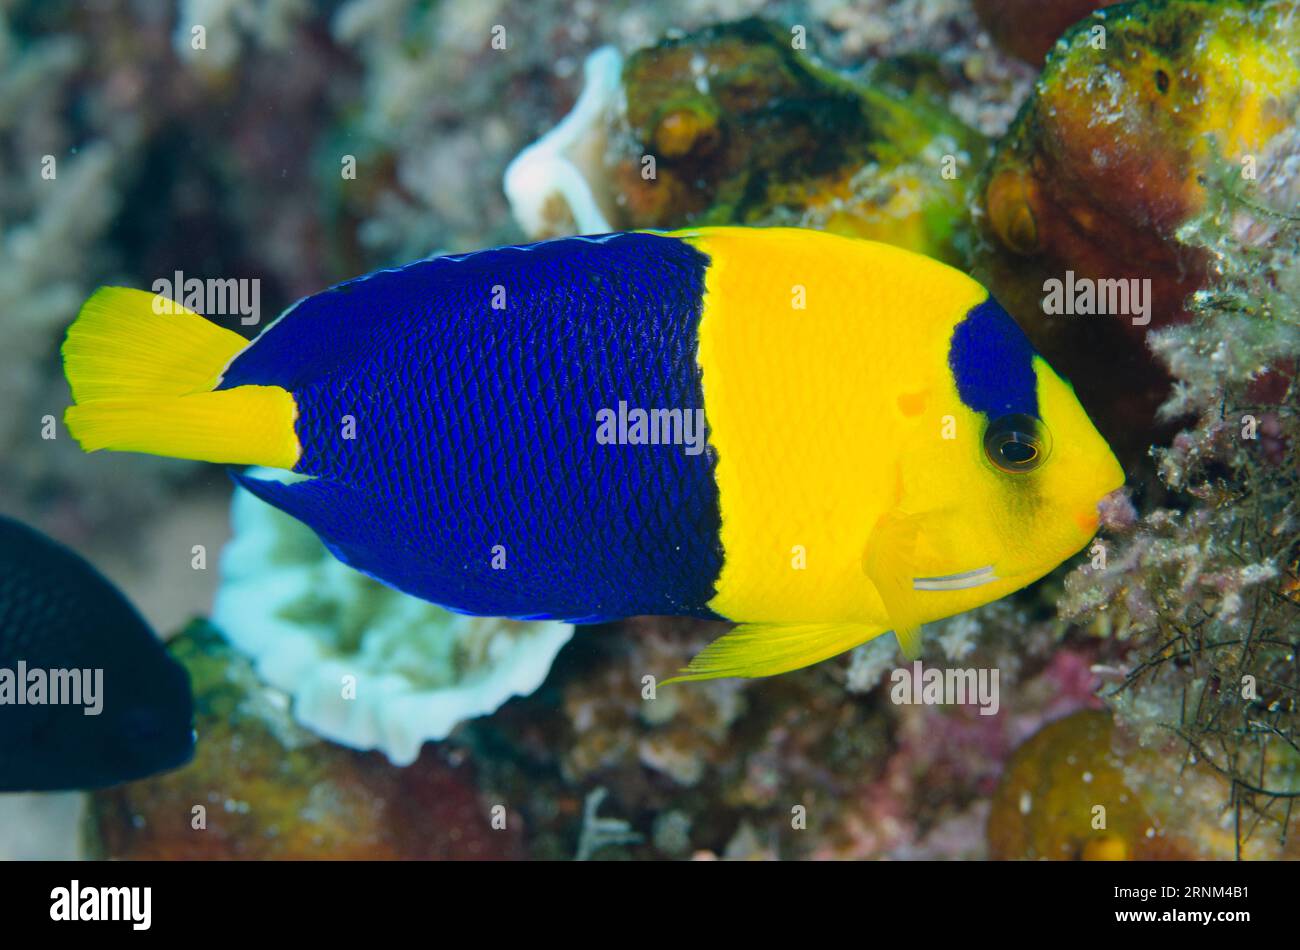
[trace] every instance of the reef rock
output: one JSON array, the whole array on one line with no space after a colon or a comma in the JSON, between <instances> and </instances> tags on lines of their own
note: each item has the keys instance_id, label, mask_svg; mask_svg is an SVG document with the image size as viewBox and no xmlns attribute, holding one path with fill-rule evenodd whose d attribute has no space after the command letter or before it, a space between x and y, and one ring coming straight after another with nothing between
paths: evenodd
<instances>
[{"instance_id":1,"label":"reef rock","mask_svg":"<svg viewBox=\"0 0 1300 950\"><path fill-rule=\"evenodd\" d=\"M1095 0L1016 0L973 0L973 6L980 20L999 47L1020 59L1035 65L1041 64L1049 51L1068 27L1095 10L1113 4Z\"/></svg>"},{"instance_id":2,"label":"reef rock","mask_svg":"<svg viewBox=\"0 0 1300 950\"><path fill-rule=\"evenodd\" d=\"M1207 2L1203 0L1150 0L1100 10L1071 29L1055 47L1031 96L988 167L982 187L982 210L994 255L981 263L983 279L1013 313L1051 364L1074 381L1081 398L1114 446L1131 459L1168 431L1152 432L1155 409L1169 393L1169 377L1145 346L1147 331L1188 320L1187 297L1205 285L1211 257L1204 248L1182 241L1179 230L1206 207L1210 188L1224 181L1223 169L1233 170L1242 191L1248 193L1261 172L1271 140L1294 124L1300 100L1300 11L1295 0ZM1051 280L1060 281L1064 312L1047 313Z\"/></svg>"},{"instance_id":3,"label":"reef rock","mask_svg":"<svg viewBox=\"0 0 1300 950\"><path fill-rule=\"evenodd\" d=\"M1239 839L1227 781L1213 769L1200 765L1175 741L1166 740L1150 748L1139 745L1134 736L1116 728L1108 711L1084 710L1047 725L1022 744L1012 756L993 799L987 827L990 856L996 859L1114 860L1230 860L1237 858L1275 859L1296 854L1294 821L1288 835L1275 833L1287 823L1244 830Z\"/></svg>"},{"instance_id":4,"label":"reef rock","mask_svg":"<svg viewBox=\"0 0 1300 950\"><path fill-rule=\"evenodd\" d=\"M604 224L616 229L732 224L802 226L889 242L955 262L954 232L963 217L967 187L986 150L984 139L932 99L922 84L852 82L809 58L797 33L752 18L665 40L631 55L624 66L617 97L610 88L611 52L598 50L587 63L585 90L573 112L551 133L520 155L507 173L506 188L517 220L532 238L559 234L552 222L565 216L538 204L543 200L566 204L578 230ZM592 156L603 148L603 162L593 166Z\"/></svg>"}]
</instances>

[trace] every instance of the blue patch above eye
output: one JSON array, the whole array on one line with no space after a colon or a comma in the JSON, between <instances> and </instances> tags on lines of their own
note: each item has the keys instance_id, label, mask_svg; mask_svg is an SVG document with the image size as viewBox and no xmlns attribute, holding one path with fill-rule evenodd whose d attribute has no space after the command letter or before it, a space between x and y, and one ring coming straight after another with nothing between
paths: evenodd
<instances>
[{"instance_id":1,"label":"blue patch above eye","mask_svg":"<svg viewBox=\"0 0 1300 950\"><path fill-rule=\"evenodd\" d=\"M1007 312L991 297L972 308L954 329L949 348L949 365L961 400L967 407L992 419L1011 413L1021 413L1038 417L1036 377L1032 363L1035 351L1029 340Z\"/></svg>"}]
</instances>

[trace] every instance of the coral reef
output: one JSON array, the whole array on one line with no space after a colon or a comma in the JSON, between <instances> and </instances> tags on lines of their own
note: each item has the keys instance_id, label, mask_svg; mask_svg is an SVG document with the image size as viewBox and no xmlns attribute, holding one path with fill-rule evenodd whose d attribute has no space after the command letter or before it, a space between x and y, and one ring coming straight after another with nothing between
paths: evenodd
<instances>
[{"instance_id":1,"label":"coral reef","mask_svg":"<svg viewBox=\"0 0 1300 950\"><path fill-rule=\"evenodd\" d=\"M259 681L250 664L227 646L213 629L198 623L172 641L171 650L191 673L196 699L198 743L195 761L177 772L92 794L88 832L91 853L112 859L269 859L342 858L389 859L474 859L522 857L520 817L480 796L470 764L432 746L408 769L395 768L378 755L353 752L320 741L297 725L288 714L288 697Z\"/></svg>"},{"instance_id":2,"label":"coral reef","mask_svg":"<svg viewBox=\"0 0 1300 950\"><path fill-rule=\"evenodd\" d=\"M1155 424L1155 412L1168 393L1170 378L1145 346L1148 330L1188 320L1187 296L1205 285L1211 258L1206 249L1181 239L1180 229L1208 204L1206 182L1223 164L1238 169L1242 181L1257 181L1274 137L1293 125L1300 102L1300 36L1293 25L1298 12L1293 0L1212 3L1193 0L1146 0L1099 11L1070 30L1053 51L1031 97L1000 144L982 182L982 213L995 253L977 256L977 271L1021 323L1050 363L1072 380L1102 430L1131 464L1152 440L1165 440L1175 429ZM1131 303L1118 313L1044 313L1045 280L1070 277L1121 282L1146 292L1148 311L1139 315ZM1126 383L1113 385L1117 373Z\"/></svg>"},{"instance_id":3,"label":"coral reef","mask_svg":"<svg viewBox=\"0 0 1300 950\"><path fill-rule=\"evenodd\" d=\"M1042 74L998 48L1035 61L1060 25L1030 31L1017 0L812 0L807 5L723 0L637 5L560 0L433 4L417 0L190 0L171 8L114 1L91 5L8 2L0 16L0 237L0 307L10 343L0 384L0 496L6 509L99 546L111 571L162 550L147 610L187 577L186 614L209 607L190 567L191 544L219 544L206 520L230 492L224 474L185 463L81 455L63 438L41 440L41 418L67 404L56 357L61 333L87 292L101 282L145 286L174 271L261 279L266 315L337 280L441 250L461 251L574 229L721 222L803 224L904 242L971 269L1006 302L1130 460L1132 499L1108 512L1099 545L1032 589L929 630L925 665L999 670L1000 712L895 703L897 656L885 638L838 660L769 681L654 686L722 630L702 622L645 618L593 628L524 656L504 632L413 604L330 561L312 535L241 529L226 566L262 620L228 599L217 615L255 664L201 622L175 643L201 697L199 756L187 769L91 797L91 847L106 857L510 857L624 859L1295 856L1300 555L1296 539L1300 267L1296 4L1290 0L1148 0L1098 12L1053 48ZM388 721L368 700L367 671L396 668L404 683L438 692L500 649L529 672L527 685L457 697L454 712ZM1044 279L1078 276L1153 278L1151 325L1090 317L1049 320L1040 307ZM81 797L5 802L7 853L70 854L67 840L13 835L16 822L68 823ZM541 168L543 184L500 185L514 155L542 141L515 170ZM401 761L324 742L294 717ZM358 674L360 697L340 709L341 677ZM605 43L624 56L613 97L614 53L583 63ZM313 687L300 671L335 655ZM1100 795L1107 805L1107 830L1090 823ZM578 122L548 137L575 103ZM56 157L57 179L42 178L44 156Z\"/></svg>"},{"instance_id":4,"label":"coral reef","mask_svg":"<svg viewBox=\"0 0 1300 950\"><path fill-rule=\"evenodd\" d=\"M598 810L607 793L603 788L599 788L588 794L583 811L583 824L576 859L580 861L588 860L601 848L626 844L635 844L640 842L641 836L631 831L628 823L620 819L598 817Z\"/></svg>"},{"instance_id":5,"label":"coral reef","mask_svg":"<svg viewBox=\"0 0 1300 950\"><path fill-rule=\"evenodd\" d=\"M238 61L245 45L252 43L271 52L284 53L290 48L295 31L311 10L306 0L262 0L252 3L235 0L181 0L173 42L176 56L197 69L218 77ZM203 29L201 46L195 32L196 25Z\"/></svg>"},{"instance_id":6,"label":"coral reef","mask_svg":"<svg viewBox=\"0 0 1300 950\"><path fill-rule=\"evenodd\" d=\"M24 499L17 487L47 478L55 465L48 452L18 452L15 447L39 439L45 415L57 416L62 397L50 383L48 367L56 338L92 285L90 271L103 253L102 242L120 201L111 187L120 157L114 145L101 140L79 150L70 129L57 120L74 94L74 78L85 51L81 38L63 34L28 42L8 10L0 10L0 172L8 184L0 196L0 311L4 316L8 358L0 382L0 396L7 408L0 425L0 496L10 509Z\"/></svg>"},{"instance_id":7,"label":"coral reef","mask_svg":"<svg viewBox=\"0 0 1300 950\"><path fill-rule=\"evenodd\" d=\"M982 138L952 116L919 87L909 92L880 83L852 84L802 54L790 31L753 19L666 41L630 56L625 72L629 142L614 146L621 154L614 170L629 226L660 227L687 224L791 224L885 241L953 260L953 209L962 207L969 168L983 160ZM646 156L655 160L654 176L646 176Z\"/></svg>"},{"instance_id":8,"label":"coral reef","mask_svg":"<svg viewBox=\"0 0 1300 950\"><path fill-rule=\"evenodd\" d=\"M564 201L574 222L618 229L718 224L798 225L894 243L950 260L959 260L955 232L973 167L983 161L983 137L948 113L921 82L909 88L880 79L867 83L850 82L802 53L797 32L755 19L709 28L635 52L623 68L621 96L610 89L611 53L594 53L586 68L588 84L573 113L518 158L507 172L506 186L517 220L535 238L556 232L521 182L527 169L546 195ZM583 158L553 161L567 150Z\"/></svg>"},{"instance_id":9,"label":"coral reef","mask_svg":"<svg viewBox=\"0 0 1300 950\"><path fill-rule=\"evenodd\" d=\"M990 856L997 859L1110 860L1204 860L1300 858L1294 835L1300 828L1300 821L1291 822L1290 834L1268 834L1285 829L1288 822L1280 810L1243 838L1237 834L1229 781L1212 769L1197 768L1194 760L1180 755L1177 739L1146 748L1116 727L1107 711L1082 711L1049 724L1016 750L993 797L988 822Z\"/></svg>"},{"instance_id":10,"label":"coral reef","mask_svg":"<svg viewBox=\"0 0 1300 950\"><path fill-rule=\"evenodd\" d=\"M1190 297L1191 322L1154 333L1151 346L1176 381L1165 414L1195 414L1196 423L1153 454L1168 504L1149 506L1102 562L1082 567L1067 579L1061 613L1111 638L1128 651L1119 681L1106 695L1118 723L1146 748L1162 748L1175 737L1175 750L1160 761L1181 763L1180 773L1209 773L1221 783L1219 805L1233 845L1219 853L1265 847L1261 839L1285 840L1292 799L1300 788L1300 715L1296 703L1300 680L1295 658L1300 636L1298 521L1300 501L1300 400L1293 369L1300 354L1300 325L1294 300L1300 284L1300 226L1292 212L1300 198L1300 135L1294 127L1276 140L1264 174L1246 189L1233 170L1210 183L1207 206L1180 230L1180 238L1210 258L1209 288ZM1281 375L1268 369L1280 365L1293 368Z\"/></svg>"},{"instance_id":11,"label":"coral reef","mask_svg":"<svg viewBox=\"0 0 1300 950\"><path fill-rule=\"evenodd\" d=\"M1041 64L1044 58L1067 28L1093 11L1114 4L1103 0L1055 0L1046 4L1038 0L973 0L973 6L981 21L999 46L1022 60L1035 65Z\"/></svg>"},{"instance_id":12,"label":"coral reef","mask_svg":"<svg viewBox=\"0 0 1300 950\"><path fill-rule=\"evenodd\" d=\"M1096 706L1095 648L1056 650L1053 638L980 645L983 631L1029 626L1026 613L997 604L982 626L967 616L936 629L927 666L949 662L1001 668L1004 704L998 715L982 716L975 709L895 704L890 682L852 680L855 664L832 663L769 680L715 682L654 688L645 678L673 671L708 639L711 631L689 622L647 618L581 635L565 650L544 689L458 731L454 739L470 751L487 783L526 817L530 853L537 857L571 857L581 852L583 838L603 844L593 858L785 858L982 857L988 800L1006 756L1046 720ZM879 651L880 674L899 663L892 645L880 639L861 649ZM594 812L577 790L602 791ZM605 830L636 840L611 841L595 833Z\"/></svg>"},{"instance_id":13,"label":"coral reef","mask_svg":"<svg viewBox=\"0 0 1300 950\"><path fill-rule=\"evenodd\" d=\"M1018 752L990 821L990 845L999 856L1115 856L1276 857L1290 854L1296 831L1289 806L1299 786L1296 647L1300 645L1300 614L1297 610L1297 394L1293 375L1300 344L1296 312L1300 234L1293 212L1300 200L1295 71L1300 51L1292 4L1188 4L1130 4L1099 20L1126 59L1107 74L1078 73L1115 91L1110 122L1082 125L1131 144L1131 170L1165 155L1144 201L1048 206L1070 187L1078 197L1102 182L1133 185L1107 165L1072 177L1066 171L1090 161L1063 133L1078 124L1060 98L1050 122L1062 122L1061 149L1037 154L1028 188L1050 190L1057 197L1019 196L1033 207L1026 240L1038 241L1040 212L1072 234L1043 243L1086 271L1089 240L1116 267L1122 253L1172 280L1149 338L1150 360L1172 384L1149 391L1150 368L1119 360L1126 386L1105 375L1114 401L1132 400L1172 430L1177 419L1194 421L1153 454L1153 476L1137 490L1138 512L1116 522L1088 564L1068 575L1058 607L1063 621L1102 639L1097 668L1108 683L1101 693L1115 720L1077 719ZM1096 838L1078 812L1101 794L1065 777L1054 785L1046 778L1064 748L1129 802L1112 814L1111 838ZM1052 785L1058 807L1070 809L1068 828L1055 805L1018 820L1012 812L1035 785ZM1059 59L1050 59L1042 87L1064 78L1087 35L1081 26ZM1106 214L1136 215L1125 233L1144 245L1143 253L1116 243ZM1141 103L1162 96L1194 96L1197 106L1155 113ZM1102 360L1106 352L1095 337L1071 342L1085 360ZM1007 141L1012 149L1046 97L1043 88ZM992 206L1007 154L996 159L988 198ZM1220 74L1237 64L1252 83ZM1179 88L1161 88L1160 74L1175 78Z\"/></svg>"},{"instance_id":14,"label":"coral reef","mask_svg":"<svg viewBox=\"0 0 1300 950\"><path fill-rule=\"evenodd\" d=\"M1119 860L1189 857L1174 850L1164 839L1164 832L1147 813L1138 794L1126 784L1123 760L1111 749L1112 729L1109 713L1087 710L1049 724L1016 750L992 800L988 823L990 856L996 859Z\"/></svg>"}]
</instances>

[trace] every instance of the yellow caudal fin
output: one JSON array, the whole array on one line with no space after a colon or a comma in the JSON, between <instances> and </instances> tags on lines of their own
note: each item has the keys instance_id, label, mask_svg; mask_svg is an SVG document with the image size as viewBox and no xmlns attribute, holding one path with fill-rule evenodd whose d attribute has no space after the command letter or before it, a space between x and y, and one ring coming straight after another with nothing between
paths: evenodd
<instances>
[{"instance_id":1,"label":"yellow caudal fin","mask_svg":"<svg viewBox=\"0 0 1300 950\"><path fill-rule=\"evenodd\" d=\"M85 302L62 347L64 368L75 403L64 415L69 430L86 451L112 449L231 464L256 464L291 470L301 450L293 427L298 411L292 394L277 386L246 385L213 392L228 364L249 343L242 337L169 300L147 292L125 288L102 287Z\"/></svg>"},{"instance_id":2,"label":"yellow caudal fin","mask_svg":"<svg viewBox=\"0 0 1300 950\"><path fill-rule=\"evenodd\" d=\"M799 669L840 654L881 634L884 628L867 625L822 623L818 624L743 624L711 643L692 659L681 675L665 680L662 684L729 677L764 677Z\"/></svg>"},{"instance_id":3,"label":"yellow caudal fin","mask_svg":"<svg viewBox=\"0 0 1300 950\"><path fill-rule=\"evenodd\" d=\"M185 395L213 390L227 364L249 341L164 297L136 289L102 286L87 299L67 334L62 350L65 372L77 404L134 396Z\"/></svg>"}]
</instances>

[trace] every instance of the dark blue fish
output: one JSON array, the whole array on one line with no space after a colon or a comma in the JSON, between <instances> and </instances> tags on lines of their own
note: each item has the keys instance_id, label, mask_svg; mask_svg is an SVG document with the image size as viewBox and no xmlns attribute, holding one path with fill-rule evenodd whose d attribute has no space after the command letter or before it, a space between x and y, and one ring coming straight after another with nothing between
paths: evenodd
<instances>
[{"instance_id":1,"label":"dark blue fish","mask_svg":"<svg viewBox=\"0 0 1300 950\"><path fill-rule=\"evenodd\" d=\"M104 787L137 779L186 764L194 754L193 703L187 671L167 654L161 642L124 596L83 558L28 527L0 515L0 791L45 791Z\"/></svg>"}]
</instances>

